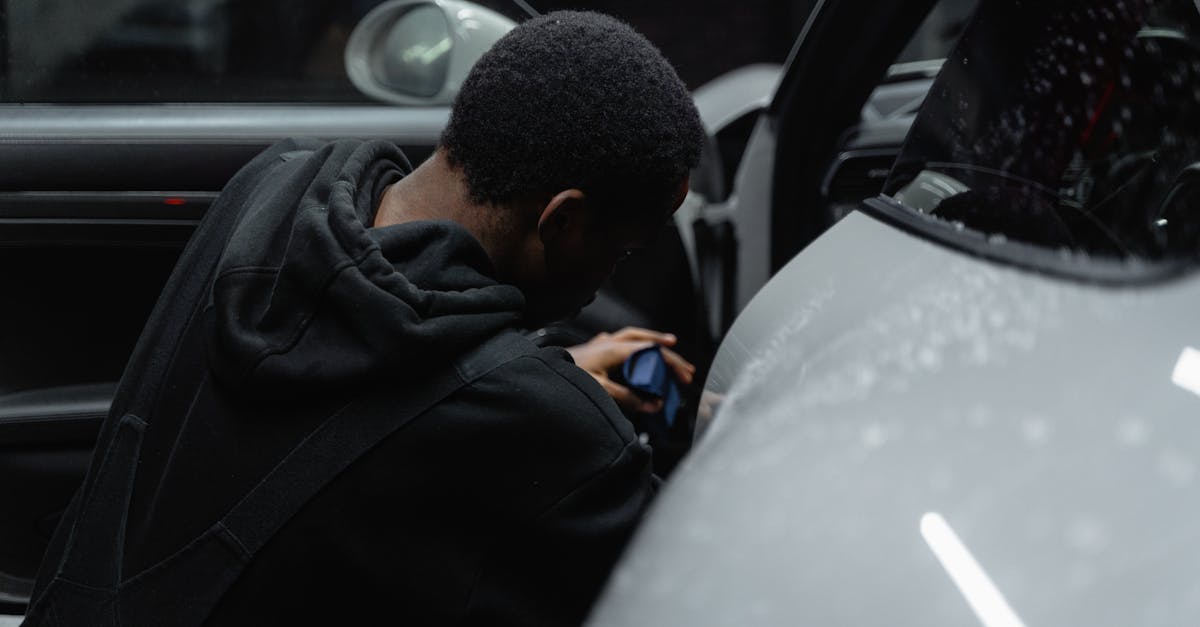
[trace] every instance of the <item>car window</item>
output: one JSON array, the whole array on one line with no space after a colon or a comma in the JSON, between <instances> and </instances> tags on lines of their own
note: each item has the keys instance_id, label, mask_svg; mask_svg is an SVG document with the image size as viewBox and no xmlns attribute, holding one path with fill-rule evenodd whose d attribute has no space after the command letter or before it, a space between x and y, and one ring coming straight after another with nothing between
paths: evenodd
<instances>
[{"instance_id":1,"label":"car window","mask_svg":"<svg viewBox=\"0 0 1200 627\"><path fill-rule=\"evenodd\" d=\"M949 54L968 22L972 12L979 0L941 0L934 7L896 60L898 64L944 59Z\"/></svg>"},{"instance_id":2,"label":"car window","mask_svg":"<svg viewBox=\"0 0 1200 627\"><path fill-rule=\"evenodd\" d=\"M1200 252L1200 17L1195 0L1074 0L1063 2L985 0L948 60L919 113L884 191L909 209L940 218L948 226L986 233L995 241L1011 240L1106 258L1160 260L1194 257Z\"/></svg>"},{"instance_id":3,"label":"car window","mask_svg":"<svg viewBox=\"0 0 1200 627\"><path fill-rule=\"evenodd\" d=\"M300 2L277 0L10 0L0 5L0 103L297 102L367 102L346 77L342 55L349 34L360 19L383 0L316 0ZM518 18L523 15L510 0L477 3Z\"/></svg>"},{"instance_id":4,"label":"car window","mask_svg":"<svg viewBox=\"0 0 1200 627\"><path fill-rule=\"evenodd\" d=\"M979 0L941 0L934 5L863 106L860 124L853 134L846 135L849 140L826 174L823 191L830 202L830 215L833 221L839 220L858 208L859 202L876 196L882 191L908 127L923 103L931 83L970 19Z\"/></svg>"}]
</instances>

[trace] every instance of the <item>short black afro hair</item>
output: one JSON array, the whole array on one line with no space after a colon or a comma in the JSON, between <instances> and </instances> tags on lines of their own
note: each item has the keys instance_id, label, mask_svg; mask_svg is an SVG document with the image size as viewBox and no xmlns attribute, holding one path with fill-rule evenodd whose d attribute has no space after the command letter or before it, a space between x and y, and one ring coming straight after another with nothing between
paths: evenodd
<instances>
[{"instance_id":1,"label":"short black afro hair","mask_svg":"<svg viewBox=\"0 0 1200 627\"><path fill-rule=\"evenodd\" d=\"M539 199L569 188L578 188L609 210L625 213L660 209L669 204L689 170L697 164L706 135L687 88L661 53L644 37L619 20L598 13L558 11L522 23L495 44L474 67L461 88L440 142L452 163L463 168L474 201L498 204Z\"/></svg>"}]
</instances>

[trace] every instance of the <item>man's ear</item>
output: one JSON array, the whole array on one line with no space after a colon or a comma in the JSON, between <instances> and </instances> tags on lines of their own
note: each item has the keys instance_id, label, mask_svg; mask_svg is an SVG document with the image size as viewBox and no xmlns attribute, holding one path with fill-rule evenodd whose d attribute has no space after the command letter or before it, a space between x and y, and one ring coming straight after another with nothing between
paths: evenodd
<instances>
[{"instance_id":1,"label":"man's ear","mask_svg":"<svg viewBox=\"0 0 1200 627\"><path fill-rule=\"evenodd\" d=\"M573 188L558 193L549 200L540 214L537 225L539 237L544 243L556 240L570 235L577 234L585 228L586 198L581 190Z\"/></svg>"},{"instance_id":2,"label":"man's ear","mask_svg":"<svg viewBox=\"0 0 1200 627\"><path fill-rule=\"evenodd\" d=\"M678 209L682 204L688 194L690 183L690 175L685 175L685 176L677 188L674 200L674 209Z\"/></svg>"}]
</instances>

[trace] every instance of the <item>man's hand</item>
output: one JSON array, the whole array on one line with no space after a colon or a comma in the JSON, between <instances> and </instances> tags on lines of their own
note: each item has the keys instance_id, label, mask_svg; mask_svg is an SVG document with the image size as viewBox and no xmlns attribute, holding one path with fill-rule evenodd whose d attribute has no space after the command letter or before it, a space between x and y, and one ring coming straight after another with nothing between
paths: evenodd
<instances>
[{"instance_id":1,"label":"man's hand","mask_svg":"<svg viewBox=\"0 0 1200 627\"><path fill-rule=\"evenodd\" d=\"M662 409L663 403L662 399L644 400L628 388L608 378L608 372L624 363L633 353L656 344L661 346L665 363L672 369L677 380L683 384L691 384L695 371L695 367L673 351L665 347L674 346L677 340L674 335L633 327L627 327L613 334L603 333L597 335L587 343L567 348L576 364L593 376L612 398L622 407L629 410L647 413L654 413Z\"/></svg>"}]
</instances>

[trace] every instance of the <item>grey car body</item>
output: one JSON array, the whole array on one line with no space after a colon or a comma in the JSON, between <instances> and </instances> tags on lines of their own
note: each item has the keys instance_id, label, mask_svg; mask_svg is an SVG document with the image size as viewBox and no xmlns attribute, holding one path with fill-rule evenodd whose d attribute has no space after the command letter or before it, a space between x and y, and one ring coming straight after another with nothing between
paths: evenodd
<instances>
[{"instance_id":1,"label":"grey car body","mask_svg":"<svg viewBox=\"0 0 1200 627\"><path fill-rule=\"evenodd\" d=\"M1067 282L957 253L856 212L785 267L743 312L720 348L707 390L724 397L717 419L667 488L612 580L591 625L973 625L971 611L920 531L922 516L937 512L954 528L1021 618L1031 625L1177 625L1179 616L1200 616L1200 528L1196 524L1200 392L1173 382L1176 368L1188 368L1190 349L1199 347L1200 280L1194 277L1167 285L1118 289ZM847 249L863 252L846 260Z\"/></svg>"},{"instance_id":2,"label":"grey car body","mask_svg":"<svg viewBox=\"0 0 1200 627\"><path fill-rule=\"evenodd\" d=\"M1200 286L1194 241L1177 233L1185 248L1119 256L1099 252L1080 234L1073 245L1048 245L1028 226L1043 215L1032 209L1011 213L1020 242L895 200L915 188L891 184L889 195L866 201L800 251L748 303L721 344L707 382L700 421L716 416L668 486L610 581L588 625L1194 625L1200 616L1200 541L1196 502L1200 465ZM954 134L985 116L986 109L954 91L966 57L963 43L931 90L904 153L939 142L957 150L965 146ZM769 113L760 123L745 157L760 169L742 172L743 198L765 203L761 180L790 175L777 164L784 140ZM1082 135L1068 114L1037 130L1085 153L1114 90L1088 101ZM1105 204L1128 186L1092 203L1075 196L1053 207L1094 217L1104 246L1135 249L1137 238L1113 238L1103 219ZM1039 169L1053 170L1052 158L985 172L1009 185L1022 167L1022 195ZM1142 28L1130 37L1153 51L1183 35ZM1168 142L1194 161L1196 135L1190 131ZM1129 206L1174 203L1172 191L1132 199ZM779 224L748 211L738 222L774 230ZM1101 66L1108 58L1081 43L1070 46ZM1063 169L1102 182L1098 165ZM1044 185L1028 195L1004 196L1037 207ZM1172 178L1175 190L1188 189L1189 165ZM1006 84L1001 66L976 80ZM1169 222L1194 221L1195 196L1188 197L1192 215L1174 213ZM1118 13L1131 5L1101 2L1094 11ZM1090 84L1095 78L1079 71L1061 80ZM963 117L935 116L947 101ZM945 198L968 190L950 179ZM1166 148L1146 163L1170 162ZM1169 223L1141 216L1147 227Z\"/></svg>"}]
</instances>

